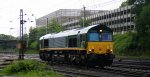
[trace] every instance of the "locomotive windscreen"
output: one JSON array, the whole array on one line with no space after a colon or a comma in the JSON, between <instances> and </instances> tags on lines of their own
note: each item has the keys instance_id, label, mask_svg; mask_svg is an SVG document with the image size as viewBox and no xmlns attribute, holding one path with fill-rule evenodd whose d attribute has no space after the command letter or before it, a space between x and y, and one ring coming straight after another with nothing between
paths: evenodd
<instances>
[{"instance_id":1,"label":"locomotive windscreen","mask_svg":"<svg viewBox=\"0 0 150 77\"><path fill-rule=\"evenodd\" d=\"M101 40L104 41L112 41L112 33L103 33L101 34L102 36Z\"/></svg>"},{"instance_id":2,"label":"locomotive windscreen","mask_svg":"<svg viewBox=\"0 0 150 77\"><path fill-rule=\"evenodd\" d=\"M91 30L88 34L88 41L100 41L100 37L98 31L95 30Z\"/></svg>"}]
</instances>

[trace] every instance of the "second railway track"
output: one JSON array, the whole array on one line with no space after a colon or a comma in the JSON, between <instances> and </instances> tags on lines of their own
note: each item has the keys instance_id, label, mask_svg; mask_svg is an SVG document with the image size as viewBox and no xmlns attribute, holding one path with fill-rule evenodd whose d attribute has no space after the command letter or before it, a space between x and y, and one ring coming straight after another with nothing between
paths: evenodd
<instances>
[{"instance_id":1,"label":"second railway track","mask_svg":"<svg viewBox=\"0 0 150 77\"><path fill-rule=\"evenodd\" d=\"M98 67L91 68L83 66L72 65L62 64L57 63L52 65L53 69L56 71L63 73L67 76L72 77L78 77L76 76L81 77L150 77L150 72L149 68L145 69L147 68L145 67L149 67L149 61L144 61L146 62L142 61L141 62L139 61L129 61L131 62L126 61L124 62L113 62L115 63L111 66L107 67L104 68L106 69L102 69ZM143 65L141 64L144 63Z\"/></svg>"}]
</instances>

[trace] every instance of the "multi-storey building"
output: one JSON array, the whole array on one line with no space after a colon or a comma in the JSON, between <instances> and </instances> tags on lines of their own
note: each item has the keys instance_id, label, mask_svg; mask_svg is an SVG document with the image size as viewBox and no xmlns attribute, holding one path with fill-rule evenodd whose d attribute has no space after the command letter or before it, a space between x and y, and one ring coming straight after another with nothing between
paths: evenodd
<instances>
[{"instance_id":1,"label":"multi-storey building","mask_svg":"<svg viewBox=\"0 0 150 77\"><path fill-rule=\"evenodd\" d=\"M125 6L127 7L123 7L113 10L108 10L110 11L104 10L86 10L84 14L85 14L85 18L86 20L90 20L92 22L90 23L91 25L96 24L104 24L108 26L113 29L113 30L115 34L118 33L123 33L129 31L134 31L135 27L134 21L134 17L135 15L131 13L132 11L132 6ZM62 26L66 27L66 29L71 29L81 27L80 24L79 20L80 20L82 16L83 18L83 10L79 9L62 9L58 10L54 12L44 16L36 20L36 23L37 27L44 26L46 26L47 22L46 18L47 20L47 17L49 21L50 21L55 18L59 23L61 23Z\"/></svg>"},{"instance_id":2,"label":"multi-storey building","mask_svg":"<svg viewBox=\"0 0 150 77\"><path fill-rule=\"evenodd\" d=\"M86 16L86 18L84 19L89 20L92 22L91 25L94 24L104 24L108 26L113 29L113 30L115 34L118 33L123 33L129 31L134 31L135 27L134 20L134 14L131 13L132 6L128 6L120 8L117 9L104 12L95 14L94 15ZM63 23L62 25L68 29L77 28L77 27L81 27L79 24L79 20L74 20L74 21Z\"/></svg>"},{"instance_id":3,"label":"multi-storey building","mask_svg":"<svg viewBox=\"0 0 150 77\"><path fill-rule=\"evenodd\" d=\"M55 19L61 24L72 21L77 20L79 20L83 15L83 10L81 9L62 9L58 10L49 14L37 19L36 21L36 25L37 27L46 26L47 24L47 18L49 23L52 19ZM85 12L86 16L91 16L89 15L97 14L99 12L105 12L105 9L104 11L102 10L98 11L100 10L86 10Z\"/></svg>"}]
</instances>

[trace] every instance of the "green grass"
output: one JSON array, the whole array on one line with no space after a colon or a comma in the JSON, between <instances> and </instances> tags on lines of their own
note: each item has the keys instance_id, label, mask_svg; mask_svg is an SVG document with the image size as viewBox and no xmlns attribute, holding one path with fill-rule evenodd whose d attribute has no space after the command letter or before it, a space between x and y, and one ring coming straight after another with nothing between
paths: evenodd
<instances>
[{"instance_id":1,"label":"green grass","mask_svg":"<svg viewBox=\"0 0 150 77\"><path fill-rule=\"evenodd\" d=\"M0 73L0 76L8 76L23 77L64 77L64 76L52 70L50 66L44 63L41 63L34 60L19 60L21 61L16 61L10 65L6 66Z\"/></svg>"}]
</instances>

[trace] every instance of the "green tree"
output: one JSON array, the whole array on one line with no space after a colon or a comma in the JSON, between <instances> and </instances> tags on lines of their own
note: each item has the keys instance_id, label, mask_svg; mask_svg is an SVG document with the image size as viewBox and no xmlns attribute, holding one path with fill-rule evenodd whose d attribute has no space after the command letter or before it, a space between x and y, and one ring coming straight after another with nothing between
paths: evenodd
<instances>
[{"instance_id":1,"label":"green tree","mask_svg":"<svg viewBox=\"0 0 150 77\"><path fill-rule=\"evenodd\" d=\"M91 22L90 20L84 20L84 27L88 26L92 23ZM80 26L83 27L83 19L80 19L79 22Z\"/></svg>"},{"instance_id":2,"label":"green tree","mask_svg":"<svg viewBox=\"0 0 150 77\"><path fill-rule=\"evenodd\" d=\"M32 42L36 41L37 33L38 32L36 28L33 28L31 26L29 32L30 30L29 35L28 47L29 46L30 46Z\"/></svg>"},{"instance_id":3,"label":"green tree","mask_svg":"<svg viewBox=\"0 0 150 77\"><path fill-rule=\"evenodd\" d=\"M39 38L45 34L45 27L33 28L31 26L30 30L28 44L29 48L35 49L39 49L37 48L39 43Z\"/></svg>"},{"instance_id":4,"label":"green tree","mask_svg":"<svg viewBox=\"0 0 150 77\"><path fill-rule=\"evenodd\" d=\"M52 19L48 25L48 33L52 33L59 32L63 30L65 30L64 27L63 28L59 22L58 23L56 19Z\"/></svg>"},{"instance_id":5,"label":"green tree","mask_svg":"<svg viewBox=\"0 0 150 77\"><path fill-rule=\"evenodd\" d=\"M135 0L127 0L123 2L120 7L124 7L129 5L133 5L135 1L136 3L136 0Z\"/></svg>"},{"instance_id":6,"label":"green tree","mask_svg":"<svg viewBox=\"0 0 150 77\"><path fill-rule=\"evenodd\" d=\"M0 40L13 40L17 39L17 38L11 35L0 34Z\"/></svg>"},{"instance_id":7,"label":"green tree","mask_svg":"<svg viewBox=\"0 0 150 77\"><path fill-rule=\"evenodd\" d=\"M44 26L42 27L36 28L32 28L31 26L29 34L29 39L28 44L29 48L36 49L36 50L40 48L38 48L39 46L39 38L44 35L46 34L46 27ZM65 29L59 24L61 23L58 23L54 18L48 25L48 33L60 32L61 31Z\"/></svg>"},{"instance_id":8,"label":"green tree","mask_svg":"<svg viewBox=\"0 0 150 77\"><path fill-rule=\"evenodd\" d=\"M148 33L148 29L150 25L150 21L149 23L150 19L150 5L145 6L143 7L141 12L137 17L136 21L137 27L137 32L141 34L139 35L147 34Z\"/></svg>"},{"instance_id":9,"label":"green tree","mask_svg":"<svg viewBox=\"0 0 150 77\"><path fill-rule=\"evenodd\" d=\"M128 6L128 2L126 1L122 3L120 7L123 7Z\"/></svg>"},{"instance_id":10,"label":"green tree","mask_svg":"<svg viewBox=\"0 0 150 77\"><path fill-rule=\"evenodd\" d=\"M150 36L150 21L149 23L150 19L150 0L128 0L122 4L122 6L126 4L127 5L134 5L133 10L132 8L132 13L136 14L135 15L135 23L137 35L135 36L137 39L130 42L137 42L137 46L135 46L139 49L137 50L145 51L150 49L150 38L149 40Z\"/></svg>"},{"instance_id":11,"label":"green tree","mask_svg":"<svg viewBox=\"0 0 150 77\"><path fill-rule=\"evenodd\" d=\"M139 43L140 46L142 50L143 48L144 50L149 48L150 49L149 45L150 47L150 38L149 40L150 36L150 21L149 23L150 19L150 5L146 5L144 6L143 6L141 11L139 15L137 16L136 17L136 29L138 34L139 40L140 45Z\"/></svg>"}]
</instances>

